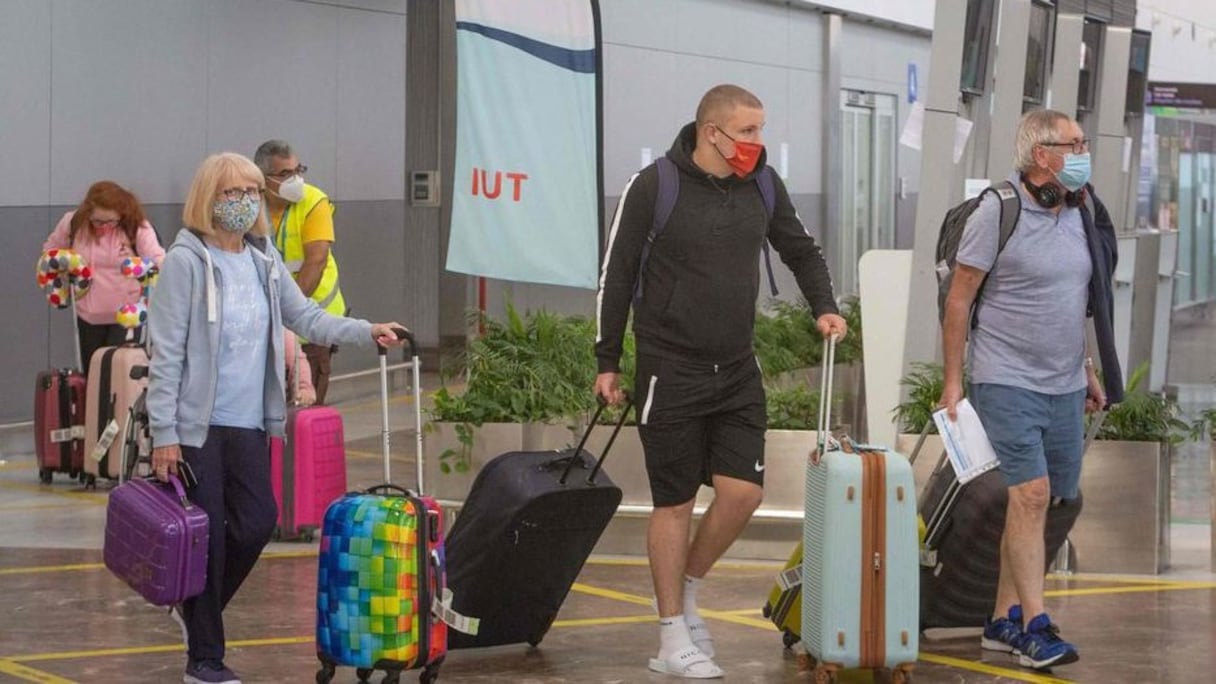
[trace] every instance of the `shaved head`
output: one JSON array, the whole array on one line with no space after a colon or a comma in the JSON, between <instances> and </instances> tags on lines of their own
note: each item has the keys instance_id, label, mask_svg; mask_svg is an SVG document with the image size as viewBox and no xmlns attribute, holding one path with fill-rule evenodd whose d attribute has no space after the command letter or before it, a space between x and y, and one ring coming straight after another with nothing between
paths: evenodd
<instances>
[{"instance_id":1,"label":"shaved head","mask_svg":"<svg viewBox=\"0 0 1216 684\"><path fill-rule=\"evenodd\" d=\"M730 84L722 84L711 89L702 97L696 112L696 124L698 129L710 121L719 121L729 115L735 108L742 107L757 109L763 109L763 105L757 97L746 89Z\"/></svg>"}]
</instances>

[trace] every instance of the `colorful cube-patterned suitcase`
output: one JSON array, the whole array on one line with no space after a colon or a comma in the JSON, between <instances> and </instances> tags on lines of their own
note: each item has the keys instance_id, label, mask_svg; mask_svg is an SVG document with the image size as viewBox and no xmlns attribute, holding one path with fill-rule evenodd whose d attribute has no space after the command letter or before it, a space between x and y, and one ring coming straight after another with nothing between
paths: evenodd
<instances>
[{"instance_id":1,"label":"colorful cube-patterned suitcase","mask_svg":"<svg viewBox=\"0 0 1216 684\"><path fill-rule=\"evenodd\" d=\"M409 669L426 668L432 673L447 651L447 625L432 615L432 605L444 589L443 565L444 561L440 509L433 499L378 487L365 493L345 495L329 507L324 518L320 551L317 604L317 642L319 659L326 665L385 670L391 674Z\"/></svg>"},{"instance_id":2,"label":"colorful cube-patterned suitcase","mask_svg":"<svg viewBox=\"0 0 1216 684\"><path fill-rule=\"evenodd\" d=\"M348 493L328 506L322 522L317 595L317 654L322 666L314 681L323 684L333 681L338 666L356 667L359 681L366 681L374 669L386 671L382 684L397 684L402 671L422 668L421 683L435 682L448 645L448 624L440 619L450 602L446 591L444 543L441 509L434 499L385 483L362 492ZM411 343L418 492L422 490L421 406L419 360L413 337L401 328L395 334ZM390 458L386 350L380 349L382 438L385 482L390 482Z\"/></svg>"}]
</instances>

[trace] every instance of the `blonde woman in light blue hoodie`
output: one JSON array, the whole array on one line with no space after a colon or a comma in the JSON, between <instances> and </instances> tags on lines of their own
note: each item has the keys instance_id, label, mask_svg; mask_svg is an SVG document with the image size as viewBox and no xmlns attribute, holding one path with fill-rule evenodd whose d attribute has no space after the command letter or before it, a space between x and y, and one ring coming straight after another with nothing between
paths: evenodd
<instances>
[{"instance_id":1,"label":"blonde woman in light blue hoodie","mask_svg":"<svg viewBox=\"0 0 1216 684\"><path fill-rule=\"evenodd\" d=\"M147 402L153 441L153 470L161 481L177 473L180 460L188 463L198 483L189 490L190 499L208 513L211 531L205 592L170 610L183 629L188 651L184 684L239 684L239 678L224 664L225 642L222 612L255 564L275 526L278 516L269 476L269 436L283 436L286 412L283 327L322 344L397 345L396 323L377 324L329 315L301 292L267 237L268 225L263 208L264 176L252 161L237 153L209 156L198 169L182 212L185 226L167 252L149 307L152 354Z\"/></svg>"}]
</instances>

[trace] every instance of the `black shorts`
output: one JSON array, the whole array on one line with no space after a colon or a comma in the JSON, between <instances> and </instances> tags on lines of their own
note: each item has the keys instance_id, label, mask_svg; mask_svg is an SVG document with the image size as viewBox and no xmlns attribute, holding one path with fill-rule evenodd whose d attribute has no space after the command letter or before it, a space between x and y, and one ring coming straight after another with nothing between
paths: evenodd
<instances>
[{"instance_id":1,"label":"black shorts","mask_svg":"<svg viewBox=\"0 0 1216 684\"><path fill-rule=\"evenodd\" d=\"M767 428L765 394L758 364L752 356L728 365L698 364L655 357L638 355L635 387L639 435L643 446L654 506L677 506L693 499L701 484L712 485L712 475L721 475L763 485L765 432Z\"/></svg>"}]
</instances>

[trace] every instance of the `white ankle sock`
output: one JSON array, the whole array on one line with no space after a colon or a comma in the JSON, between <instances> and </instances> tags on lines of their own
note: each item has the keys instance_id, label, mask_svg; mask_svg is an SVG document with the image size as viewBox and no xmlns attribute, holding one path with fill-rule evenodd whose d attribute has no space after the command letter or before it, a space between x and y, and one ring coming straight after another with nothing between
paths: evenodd
<instances>
[{"instance_id":1,"label":"white ankle sock","mask_svg":"<svg viewBox=\"0 0 1216 684\"><path fill-rule=\"evenodd\" d=\"M659 621L660 629L660 641L659 658L661 659L678 652L693 645L683 614L666 617L661 617Z\"/></svg>"},{"instance_id":2,"label":"white ankle sock","mask_svg":"<svg viewBox=\"0 0 1216 684\"><path fill-rule=\"evenodd\" d=\"M695 578L685 575L684 582L683 598L685 613L687 615L697 613L696 604L697 591L703 580L700 578Z\"/></svg>"}]
</instances>

